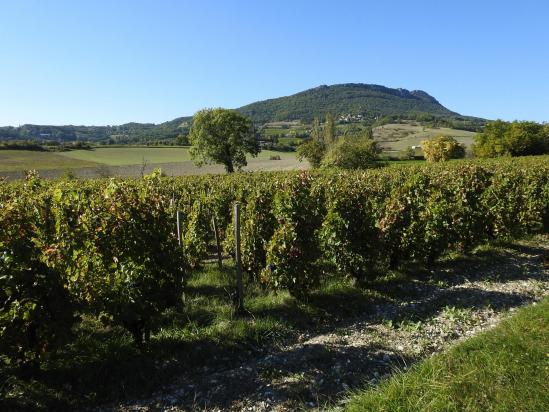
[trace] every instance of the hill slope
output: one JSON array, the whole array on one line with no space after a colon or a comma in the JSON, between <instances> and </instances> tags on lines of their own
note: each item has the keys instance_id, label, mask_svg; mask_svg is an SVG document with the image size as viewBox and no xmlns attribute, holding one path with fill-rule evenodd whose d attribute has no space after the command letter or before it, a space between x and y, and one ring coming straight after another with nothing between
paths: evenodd
<instances>
[{"instance_id":1,"label":"hill slope","mask_svg":"<svg viewBox=\"0 0 549 412\"><path fill-rule=\"evenodd\" d=\"M410 91L403 89L393 89L378 85L362 84L342 84L330 86L322 86L311 89L289 96L256 102L242 107L237 110L250 117L257 123L265 123L275 121L299 120L310 121L316 116L321 117L329 112L336 116L341 115L360 115L367 120L385 116L401 116L409 118L416 118L421 115L429 115L444 118L451 118L461 116L441 105L436 99L425 92L420 90Z\"/></svg>"}]
</instances>

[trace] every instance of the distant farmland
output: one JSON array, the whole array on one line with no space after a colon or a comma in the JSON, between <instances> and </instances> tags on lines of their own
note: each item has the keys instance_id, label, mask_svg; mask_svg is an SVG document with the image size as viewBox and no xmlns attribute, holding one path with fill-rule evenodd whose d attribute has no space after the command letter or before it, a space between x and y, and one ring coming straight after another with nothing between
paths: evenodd
<instances>
[{"instance_id":1,"label":"distant farmland","mask_svg":"<svg viewBox=\"0 0 549 412\"><path fill-rule=\"evenodd\" d=\"M0 151L0 176L5 176L11 179L23 177L23 170L35 169L40 171L41 176L51 178L62 176L69 170L76 176L87 178L114 176L127 177L140 176L142 172L147 173L159 166L166 174L176 176L209 173L224 173L222 165L207 165L201 168L196 167L190 159L188 148L174 147L160 148L116 147L114 148L99 148L92 150L77 150L59 153L11 150ZM307 162L299 162L296 158L295 153L287 153L267 151L262 151L257 158L249 158L247 170L289 170L309 167ZM280 156L280 160L270 160L270 156Z\"/></svg>"},{"instance_id":2,"label":"distant farmland","mask_svg":"<svg viewBox=\"0 0 549 412\"><path fill-rule=\"evenodd\" d=\"M378 141L381 147L385 151L402 151L411 146L416 146L420 145L422 140L433 138L441 135L454 137L459 142L463 144L470 150L475 133L468 131L446 128L432 128L415 124L389 124L374 128L374 139Z\"/></svg>"}]
</instances>

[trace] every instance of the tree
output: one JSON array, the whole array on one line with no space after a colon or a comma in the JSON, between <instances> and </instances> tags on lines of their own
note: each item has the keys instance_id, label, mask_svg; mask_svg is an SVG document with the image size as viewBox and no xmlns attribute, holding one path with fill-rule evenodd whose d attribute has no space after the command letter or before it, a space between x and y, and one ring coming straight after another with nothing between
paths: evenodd
<instances>
[{"instance_id":1,"label":"tree","mask_svg":"<svg viewBox=\"0 0 549 412\"><path fill-rule=\"evenodd\" d=\"M300 161L304 159L308 160L313 169L319 167L326 152L326 145L322 133L319 119L315 117L310 135L310 139L298 146L297 151L297 156Z\"/></svg>"},{"instance_id":2,"label":"tree","mask_svg":"<svg viewBox=\"0 0 549 412\"><path fill-rule=\"evenodd\" d=\"M300 161L306 159L310 164L314 168L319 167L324 156L326 152L326 147L323 141L316 139L311 139L298 146L297 151L297 156Z\"/></svg>"},{"instance_id":3,"label":"tree","mask_svg":"<svg viewBox=\"0 0 549 412\"><path fill-rule=\"evenodd\" d=\"M334 120L332 114L328 112L326 115L326 118L324 126L323 135L326 146L330 146L335 143L336 136L336 132Z\"/></svg>"},{"instance_id":4,"label":"tree","mask_svg":"<svg viewBox=\"0 0 549 412\"><path fill-rule=\"evenodd\" d=\"M250 120L236 111L219 108L215 109L203 109L194 115L191 129L189 135L189 140L192 146L190 150L191 157L197 166L201 166L207 163L222 163L228 173L234 172L235 167L239 169L247 165L246 152L255 157L261 151L255 135L253 126Z\"/></svg>"},{"instance_id":5,"label":"tree","mask_svg":"<svg viewBox=\"0 0 549 412\"><path fill-rule=\"evenodd\" d=\"M446 161L450 159L463 158L465 155L465 146L459 143L455 138L447 136L438 136L437 138L422 141L422 147L425 159L430 162Z\"/></svg>"},{"instance_id":6,"label":"tree","mask_svg":"<svg viewBox=\"0 0 549 412\"><path fill-rule=\"evenodd\" d=\"M322 132L320 124L320 121L318 117L315 117L313 121L310 137L313 140L322 141L323 139Z\"/></svg>"},{"instance_id":7,"label":"tree","mask_svg":"<svg viewBox=\"0 0 549 412\"><path fill-rule=\"evenodd\" d=\"M478 133L475 137L475 142L473 149L475 156L480 157L517 156L543 154L549 152L549 131L546 125L540 124L533 122L526 122L515 121L511 123L500 120L487 123L482 133Z\"/></svg>"},{"instance_id":8,"label":"tree","mask_svg":"<svg viewBox=\"0 0 549 412\"><path fill-rule=\"evenodd\" d=\"M364 169L378 167L376 161L380 150L376 142L372 139L362 136L360 137L344 137L339 139L328 151L322 160L321 164L326 167L336 167L346 169Z\"/></svg>"}]
</instances>

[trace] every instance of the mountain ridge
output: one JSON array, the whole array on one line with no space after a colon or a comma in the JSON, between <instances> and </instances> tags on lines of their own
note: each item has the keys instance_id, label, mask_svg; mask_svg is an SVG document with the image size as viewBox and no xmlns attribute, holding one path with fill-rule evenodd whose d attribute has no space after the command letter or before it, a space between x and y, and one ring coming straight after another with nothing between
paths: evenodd
<instances>
[{"instance_id":1,"label":"mountain ridge","mask_svg":"<svg viewBox=\"0 0 549 412\"><path fill-rule=\"evenodd\" d=\"M236 109L253 120L255 124L260 126L273 121L293 121L298 120L304 123L310 123L314 117L322 118L328 113L337 116L348 115L359 116L365 124L372 124L380 119L387 118L394 120L447 121L482 123L484 119L461 115L446 108L433 96L422 90L410 90L402 88L390 88L382 85L359 83L345 83L333 85L321 85L289 95L254 102ZM33 139L37 140L72 141L76 140L101 141L112 143L131 143L149 141L172 141L185 135L189 129L192 116L182 116L160 124L131 122L116 126L76 126L72 125L60 126L26 124L18 127L0 127L0 140L24 140Z\"/></svg>"},{"instance_id":2,"label":"mountain ridge","mask_svg":"<svg viewBox=\"0 0 549 412\"><path fill-rule=\"evenodd\" d=\"M237 109L260 124L270 121L301 120L311 121L313 117L320 117L329 112L335 116L342 114L361 114L366 119L373 120L380 117L391 115L417 117L421 114L443 117L464 117L442 106L437 99L422 90L409 90L402 88L392 88L375 84L353 83L330 85L322 85L290 95L255 102L241 107Z\"/></svg>"}]
</instances>

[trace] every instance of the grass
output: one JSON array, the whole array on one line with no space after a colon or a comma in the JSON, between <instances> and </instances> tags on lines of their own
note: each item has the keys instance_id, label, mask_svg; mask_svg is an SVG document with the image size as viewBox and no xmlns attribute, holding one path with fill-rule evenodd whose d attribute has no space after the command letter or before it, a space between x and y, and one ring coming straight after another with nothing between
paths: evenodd
<instances>
[{"instance_id":1,"label":"grass","mask_svg":"<svg viewBox=\"0 0 549 412\"><path fill-rule=\"evenodd\" d=\"M144 161L149 165L172 163L184 164L185 174L190 174L194 171L199 172L198 168L191 162L188 148L184 147L109 147L107 148L96 148L92 150L76 150L56 153L19 150L0 150L0 172L13 172L31 169L44 170L60 170L89 167L112 166L122 166L137 165L136 174ZM297 167L296 153L267 151L261 152L256 158L249 158L251 166L255 165L257 169L266 168L270 169L276 165L258 163L258 161L268 161L271 155L278 155L284 160L295 161Z\"/></svg>"},{"instance_id":2,"label":"grass","mask_svg":"<svg viewBox=\"0 0 549 412\"><path fill-rule=\"evenodd\" d=\"M184 147L148 148L142 147L138 148L128 147L118 147L116 148L97 148L93 150L77 150L65 152L60 154L69 159L75 159L94 162L114 166L142 164L144 160L149 164L154 164L178 162L189 161L191 160L188 148ZM295 153L289 153L277 152L265 150L261 152L256 159L268 159L272 154L277 154L285 158L295 158ZM255 159L250 156L249 159Z\"/></svg>"},{"instance_id":3,"label":"grass","mask_svg":"<svg viewBox=\"0 0 549 412\"><path fill-rule=\"evenodd\" d=\"M413 367L409 371L398 373L377 387L370 388L352 397L346 409L351 412L358 411L534 411L549 410L548 358L549 326L549 297L536 305L524 308L515 316L504 321L497 327L461 343L455 346L448 351L435 356ZM449 312L462 317L454 308L448 308Z\"/></svg>"},{"instance_id":4,"label":"grass","mask_svg":"<svg viewBox=\"0 0 549 412\"><path fill-rule=\"evenodd\" d=\"M63 169L98 166L92 160L88 159L69 158L60 153L44 152L21 150L0 150L0 172L8 172L32 169Z\"/></svg>"},{"instance_id":5,"label":"grass","mask_svg":"<svg viewBox=\"0 0 549 412\"><path fill-rule=\"evenodd\" d=\"M148 164L178 162L190 160L190 156L187 148L183 147L150 148L144 147L116 147L114 148L96 148L93 150L77 150L60 153L67 159L74 159L99 163L111 166L142 164L144 159Z\"/></svg>"}]
</instances>

